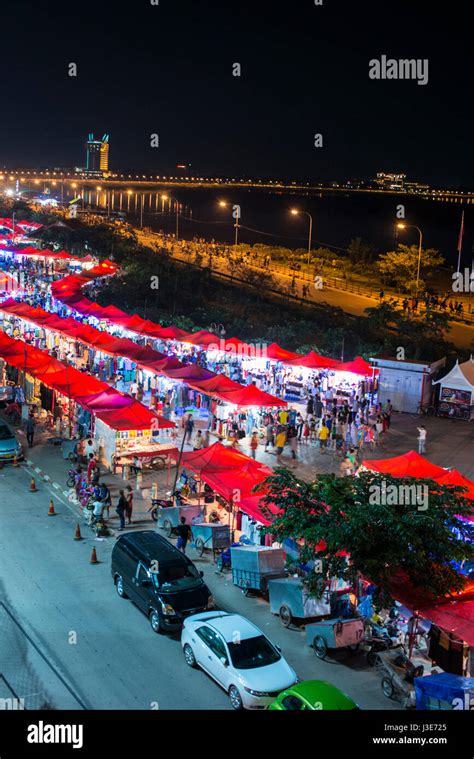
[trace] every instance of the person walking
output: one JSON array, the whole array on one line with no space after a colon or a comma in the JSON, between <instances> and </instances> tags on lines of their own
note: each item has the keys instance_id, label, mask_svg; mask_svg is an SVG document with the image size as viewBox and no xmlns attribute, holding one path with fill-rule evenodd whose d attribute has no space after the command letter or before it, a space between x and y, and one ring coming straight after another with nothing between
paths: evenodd
<instances>
[{"instance_id":1,"label":"person walking","mask_svg":"<svg viewBox=\"0 0 474 759\"><path fill-rule=\"evenodd\" d=\"M282 463L281 459L281 455L286 441L286 432L284 427L280 427L276 437L277 454L277 462Z\"/></svg>"},{"instance_id":2,"label":"person walking","mask_svg":"<svg viewBox=\"0 0 474 759\"><path fill-rule=\"evenodd\" d=\"M128 520L128 524L131 524L132 520L133 504L133 491L130 485L127 485L125 497L126 499L126 505L125 512Z\"/></svg>"},{"instance_id":3,"label":"person walking","mask_svg":"<svg viewBox=\"0 0 474 759\"><path fill-rule=\"evenodd\" d=\"M33 446L34 435L35 431L35 421L33 416L29 416L26 422L26 436L28 444L30 448Z\"/></svg>"},{"instance_id":4,"label":"person walking","mask_svg":"<svg viewBox=\"0 0 474 759\"><path fill-rule=\"evenodd\" d=\"M329 431L327 425L326 427L325 421L323 421L320 428L318 433L319 445L321 452L325 452L324 451L327 446L327 443L329 435Z\"/></svg>"},{"instance_id":5,"label":"person walking","mask_svg":"<svg viewBox=\"0 0 474 759\"><path fill-rule=\"evenodd\" d=\"M107 512L107 519L109 516L109 509L111 504L111 500L110 491L108 487L105 483L101 483L100 488L99 494L99 498L103 505L103 513Z\"/></svg>"},{"instance_id":6,"label":"person walking","mask_svg":"<svg viewBox=\"0 0 474 759\"><path fill-rule=\"evenodd\" d=\"M203 441L202 434L201 430L198 430L194 439L193 451L194 450L200 450L204 447L203 445Z\"/></svg>"},{"instance_id":7,"label":"person walking","mask_svg":"<svg viewBox=\"0 0 474 759\"><path fill-rule=\"evenodd\" d=\"M94 455L95 451L94 449L94 445L92 439L88 439L84 446L84 455L87 463L89 461L90 455L90 454Z\"/></svg>"},{"instance_id":8,"label":"person walking","mask_svg":"<svg viewBox=\"0 0 474 759\"><path fill-rule=\"evenodd\" d=\"M178 535L177 546L178 549L185 553L186 549L186 546L191 534L190 526L186 524L185 518L183 515L180 519L180 524L176 527L176 531Z\"/></svg>"},{"instance_id":9,"label":"person walking","mask_svg":"<svg viewBox=\"0 0 474 759\"><path fill-rule=\"evenodd\" d=\"M256 459L256 452L259 444L257 431L256 433L255 430L252 434L250 442L251 455L253 459Z\"/></svg>"},{"instance_id":10,"label":"person walking","mask_svg":"<svg viewBox=\"0 0 474 759\"><path fill-rule=\"evenodd\" d=\"M120 521L120 525L119 530L123 530L125 527L125 517L127 506L127 501L123 490L119 490L119 497L116 509L116 511L119 516Z\"/></svg>"},{"instance_id":11,"label":"person walking","mask_svg":"<svg viewBox=\"0 0 474 759\"><path fill-rule=\"evenodd\" d=\"M417 429L418 433L419 433L418 438L418 452L420 455L426 453L426 441L427 431L424 425L420 425Z\"/></svg>"},{"instance_id":12,"label":"person walking","mask_svg":"<svg viewBox=\"0 0 474 759\"><path fill-rule=\"evenodd\" d=\"M271 421L270 420L266 427L266 434L265 451L266 453L270 444L273 448L275 443L274 438L274 429L273 422Z\"/></svg>"},{"instance_id":13,"label":"person walking","mask_svg":"<svg viewBox=\"0 0 474 759\"><path fill-rule=\"evenodd\" d=\"M288 429L287 436L287 440L289 440L292 459L296 460L297 456L298 442L298 435L297 430L295 426L291 425Z\"/></svg>"},{"instance_id":14,"label":"person walking","mask_svg":"<svg viewBox=\"0 0 474 759\"><path fill-rule=\"evenodd\" d=\"M194 421L192 415L193 414L189 414L183 425L184 429L184 442L190 443L194 428Z\"/></svg>"}]
</instances>

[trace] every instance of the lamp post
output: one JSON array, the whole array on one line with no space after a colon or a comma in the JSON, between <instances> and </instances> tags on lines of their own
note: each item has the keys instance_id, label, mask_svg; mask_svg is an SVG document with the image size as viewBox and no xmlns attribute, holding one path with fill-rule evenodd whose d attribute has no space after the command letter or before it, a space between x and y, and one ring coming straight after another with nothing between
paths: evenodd
<instances>
[{"instance_id":1,"label":"lamp post","mask_svg":"<svg viewBox=\"0 0 474 759\"><path fill-rule=\"evenodd\" d=\"M235 225L234 223L235 232L234 245L237 246L238 244L238 232L240 227L239 223L240 217L240 206L235 206L236 209L238 209L237 215L235 217ZM219 201L219 206L223 208L227 208L229 204L225 201Z\"/></svg>"},{"instance_id":2,"label":"lamp post","mask_svg":"<svg viewBox=\"0 0 474 759\"><path fill-rule=\"evenodd\" d=\"M142 191L141 196L140 215L140 228L144 227L143 226L143 220L144 200L144 194Z\"/></svg>"},{"instance_id":3,"label":"lamp post","mask_svg":"<svg viewBox=\"0 0 474 759\"><path fill-rule=\"evenodd\" d=\"M309 225L308 246L308 267L310 264L311 257L312 237L313 219L311 214L306 211L301 211L295 208L291 210L291 214L296 216L302 213L308 216L309 220Z\"/></svg>"},{"instance_id":4,"label":"lamp post","mask_svg":"<svg viewBox=\"0 0 474 759\"><path fill-rule=\"evenodd\" d=\"M177 241L179 238L179 203L176 199L165 194L162 195L162 201L167 200L174 201L175 205L176 213L176 220L175 235Z\"/></svg>"},{"instance_id":5,"label":"lamp post","mask_svg":"<svg viewBox=\"0 0 474 759\"><path fill-rule=\"evenodd\" d=\"M396 224L397 228L403 230L409 227L415 228L419 234L418 261L417 266L416 287L416 291L418 295L420 272L421 263L422 241L422 231L418 226L410 224L406 224L401 222Z\"/></svg>"}]
</instances>

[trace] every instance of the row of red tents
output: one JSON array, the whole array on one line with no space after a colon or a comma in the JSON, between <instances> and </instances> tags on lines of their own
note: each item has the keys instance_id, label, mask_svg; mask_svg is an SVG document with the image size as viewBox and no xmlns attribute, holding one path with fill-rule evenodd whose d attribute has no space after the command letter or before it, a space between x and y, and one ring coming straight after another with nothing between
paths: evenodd
<instances>
[{"instance_id":1,"label":"row of red tents","mask_svg":"<svg viewBox=\"0 0 474 759\"><path fill-rule=\"evenodd\" d=\"M112 355L126 357L144 369L177 381L185 382L195 390L241 407L252 406L285 406L286 402L259 389L255 385L243 386L222 374L218 374L194 364L184 364L173 357L169 357L149 347L138 346L134 341L127 338L119 338L86 324L79 323L74 318L63 318L39 308L9 299L0 304L0 311L13 315L49 330L61 333L67 337L81 342L96 350Z\"/></svg>"},{"instance_id":2,"label":"row of red tents","mask_svg":"<svg viewBox=\"0 0 474 759\"><path fill-rule=\"evenodd\" d=\"M143 405L128 395L119 392L112 388L108 384L63 363L51 357L47 352L29 345L21 340L16 340L0 332L0 357L10 365L30 374L48 387L73 400L82 407L92 412L108 426L116 430L126 430L174 427L174 423L167 421L162 417L158 417Z\"/></svg>"},{"instance_id":3,"label":"row of red tents","mask_svg":"<svg viewBox=\"0 0 474 759\"><path fill-rule=\"evenodd\" d=\"M103 307L82 295L82 287L96 277L114 274L118 269L112 262L105 260L96 267L78 275L71 275L51 285L54 296L79 313L116 324L123 328L141 335L158 339L179 341L202 347L217 346L228 352L239 352L243 355L252 355L252 346L235 337L223 339L207 330L200 330L194 333L188 333L175 326L165 327L136 315L131 316L113 306ZM344 362L323 356L311 351L305 355L285 350L275 342L266 347L264 357L290 365L312 369L331 369L357 374L361 376L371 376L374 368L360 356L352 361Z\"/></svg>"},{"instance_id":4,"label":"row of red tents","mask_svg":"<svg viewBox=\"0 0 474 759\"><path fill-rule=\"evenodd\" d=\"M20 255L41 258L48 258L58 260L74 260L74 256L64 250L58 251L54 251L47 248L39 249L30 246L14 251L16 255Z\"/></svg>"}]
</instances>

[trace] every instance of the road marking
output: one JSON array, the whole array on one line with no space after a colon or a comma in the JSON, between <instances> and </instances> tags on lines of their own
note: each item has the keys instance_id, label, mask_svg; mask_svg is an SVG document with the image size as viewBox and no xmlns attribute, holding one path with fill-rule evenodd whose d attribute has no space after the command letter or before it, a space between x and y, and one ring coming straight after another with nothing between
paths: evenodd
<instances>
[{"instance_id":1,"label":"road marking","mask_svg":"<svg viewBox=\"0 0 474 759\"><path fill-rule=\"evenodd\" d=\"M62 487L57 483L53 482L52 485L54 488L59 490Z\"/></svg>"}]
</instances>

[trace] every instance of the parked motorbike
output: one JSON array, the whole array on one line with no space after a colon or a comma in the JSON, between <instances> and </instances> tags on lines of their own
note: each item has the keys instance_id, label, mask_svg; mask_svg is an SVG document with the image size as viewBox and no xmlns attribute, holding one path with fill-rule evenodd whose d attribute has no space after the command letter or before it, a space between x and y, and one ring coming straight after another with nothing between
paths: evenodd
<instances>
[{"instance_id":1,"label":"parked motorbike","mask_svg":"<svg viewBox=\"0 0 474 759\"><path fill-rule=\"evenodd\" d=\"M159 515L159 510L163 508L169 508L175 506L179 507L188 502L182 496L180 491L175 491L175 502L171 499L152 499L151 504L147 510L150 514L151 518L157 523Z\"/></svg>"},{"instance_id":2,"label":"parked motorbike","mask_svg":"<svg viewBox=\"0 0 474 759\"><path fill-rule=\"evenodd\" d=\"M5 408L5 414L8 418L11 423L15 425L19 425L21 420L21 409L18 403L14 402L10 402Z\"/></svg>"}]
</instances>

